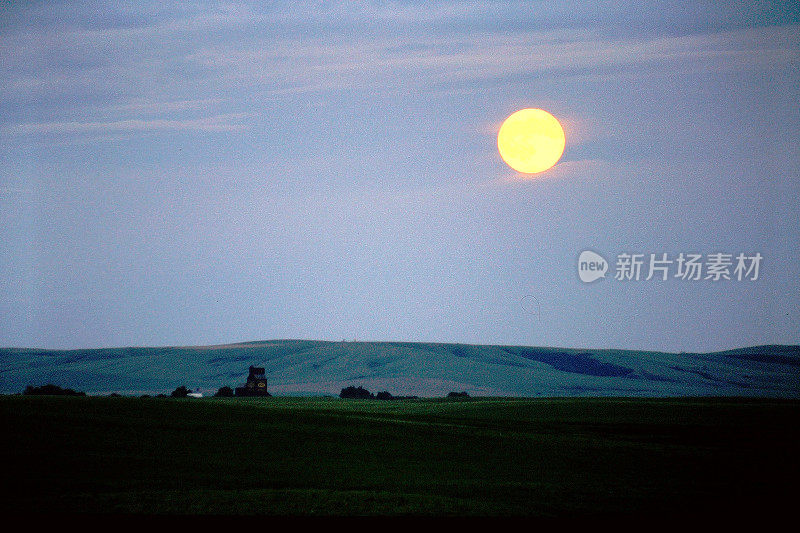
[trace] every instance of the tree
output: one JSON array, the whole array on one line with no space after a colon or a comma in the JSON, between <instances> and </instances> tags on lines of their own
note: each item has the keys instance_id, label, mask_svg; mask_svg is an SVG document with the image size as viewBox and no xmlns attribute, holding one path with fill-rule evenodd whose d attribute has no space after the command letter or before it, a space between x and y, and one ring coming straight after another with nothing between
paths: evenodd
<instances>
[{"instance_id":1,"label":"tree","mask_svg":"<svg viewBox=\"0 0 800 533\"><path fill-rule=\"evenodd\" d=\"M215 397L232 397L234 396L234 392L232 388L228 386L222 386L215 395Z\"/></svg>"},{"instance_id":2,"label":"tree","mask_svg":"<svg viewBox=\"0 0 800 533\"><path fill-rule=\"evenodd\" d=\"M186 398L189 392L191 392L188 388L184 386L181 386L177 388L171 393L171 397L176 398Z\"/></svg>"},{"instance_id":3,"label":"tree","mask_svg":"<svg viewBox=\"0 0 800 533\"><path fill-rule=\"evenodd\" d=\"M25 395L45 395L68 396L85 396L85 392L79 392L68 388L64 388L51 384L48 384L38 387L28 385L23 393Z\"/></svg>"},{"instance_id":4,"label":"tree","mask_svg":"<svg viewBox=\"0 0 800 533\"><path fill-rule=\"evenodd\" d=\"M463 392L450 392L447 396L447 398L456 399L468 399L469 397L468 393L465 391L461 391Z\"/></svg>"},{"instance_id":5,"label":"tree","mask_svg":"<svg viewBox=\"0 0 800 533\"><path fill-rule=\"evenodd\" d=\"M390 400L394 399L393 395L391 394L387 391L383 391L378 393L377 392L376 399L381 400Z\"/></svg>"},{"instance_id":6,"label":"tree","mask_svg":"<svg viewBox=\"0 0 800 533\"><path fill-rule=\"evenodd\" d=\"M350 386L342 389L340 394L340 398L361 399L374 399L374 395L367 390L360 386L356 387Z\"/></svg>"}]
</instances>

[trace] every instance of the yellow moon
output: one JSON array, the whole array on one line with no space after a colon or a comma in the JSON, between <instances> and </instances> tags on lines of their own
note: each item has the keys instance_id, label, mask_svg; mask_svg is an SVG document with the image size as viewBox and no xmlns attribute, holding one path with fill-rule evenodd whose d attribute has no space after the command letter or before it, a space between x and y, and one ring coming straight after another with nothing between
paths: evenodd
<instances>
[{"instance_id":1,"label":"yellow moon","mask_svg":"<svg viewBox=\"0 0 800 533\"><path fill-rule=\"evenodd\" d=\"M497 143L500 156L510 167L519 172L527 174L540 173L554 166L562 156L566 142L563 128L557 119L547 111L528 108L515 112L506 119L499 130Z\"/></svg>"}]
</instances>

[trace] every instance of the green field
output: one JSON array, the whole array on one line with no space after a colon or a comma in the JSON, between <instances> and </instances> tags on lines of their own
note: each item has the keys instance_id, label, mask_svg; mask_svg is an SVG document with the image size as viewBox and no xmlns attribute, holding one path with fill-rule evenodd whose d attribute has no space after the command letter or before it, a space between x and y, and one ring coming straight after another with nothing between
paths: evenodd
<instances>
[{"instance_id":1,"label":"green field","mask_svg":"<svg viewBox=\"0 0 800 533\"><path fill-rule=\"evenodd\" d=\"M346 515L369 514L591 516L639 513L673 515L787 514L796 500L798 467L797 443L800 401L736 399L506 399L377 401L301 398L183 400L93 397L84 398L0 396L0 420L2 424L3 512L83 512Z\"/></svg>"}]
</instances>

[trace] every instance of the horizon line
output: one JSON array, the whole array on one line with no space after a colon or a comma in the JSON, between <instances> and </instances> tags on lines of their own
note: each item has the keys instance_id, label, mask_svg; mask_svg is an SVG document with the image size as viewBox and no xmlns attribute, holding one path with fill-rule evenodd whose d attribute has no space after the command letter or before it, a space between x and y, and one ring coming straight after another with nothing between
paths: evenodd
<instances>
[{"instance_id":1,"label":"horizon line","mask_svg":"<svg viewBox=\"0 0 800 533\"><path fill-rule=\"evenodd\" d=\"M487 347L515 347L556 350L597 351L615 351L628 352L701 355L721 353L758 348L770 349L781 348L800 348L800 344L756 344L710 351L662 350L610 347L604 348L576 347L498 343L479 343L435 341L372 340L337 340L290 338L274 338L270 339L231 342L214 344L180 345L137 345L69 348L52 348L17 346L0 346L0 350L36 350L52 352L91 351L134 349L162 349L166 348L183 349L207 349L229 347L243 347L250 345L281 342L304 342L338 344L344 343L351 344L382 344L459 345Z\"/></svg>"}]
</instances>

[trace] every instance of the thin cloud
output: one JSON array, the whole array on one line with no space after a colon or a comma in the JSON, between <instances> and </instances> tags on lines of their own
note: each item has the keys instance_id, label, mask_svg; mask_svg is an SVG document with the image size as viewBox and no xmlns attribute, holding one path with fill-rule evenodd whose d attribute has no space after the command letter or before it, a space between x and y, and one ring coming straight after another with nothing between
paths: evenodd
<instances>
[{"instance_id":1,"label":"thin cloud","mask_svg":"<svg viewBox=\"0 0 800 533\"><path fill-rule=\"evenodd\" d=\"M7 133L28 134L88 133L100 132L143 131L172 130L180 131L240 131L248 127L240 122L251 115L246 113L229 113L200 118L184 120L155 119L149 120L136 119L102 122L81 122L77 121L61 122L49 122L18 124L4 129Z\"/></svg>"},{"instance_id":2,"label":"thin cloud","mask_svg":"<svg viewBox=\"0 0 800 533\"><path fill-rule=\"evenodd\" d=\"M76 25L36 27L3 35L4 58L0 66L0 99L22 106L61 99L71 102L69 121L57 115L43 122L4 127L3 132L187 130L213 131L242 129L247 120L225 120L223 116L187 119L184 112L211 108L231 99L261 100L314 92L353 90L456 92L466 87L512 79L555 79L576 76L627 76L632 72L731 71L797 64L800 60L800 26L790 25L664 36L609 37L603 28L591 26L530 31L421 31L411 24L398 35L370 32L361 35L337 29L335 24L325 32L304 33L301 39L263 30L288 19L308 20L311 14L283 10L276 13L258 13L249 8L223 5L216 11L177 13L135 26L87 29ZM431 14L405 5L385 9L369 3L350 16L340 3L326 8L327 17L351 21L383 16L412 21L450 20L487 10L488 3L474 2L467 4L443 3ZM79 109L99 100L111 102L107 109ZM164 99L150 102L153 93Z\"/></svg>"},{"instance_id":3,"label":"thin cloud","mask_svg":"<svg viewBox=\"0 0 800 533\"><path fill-rule=\"evenodd\" d=\"M800 45L793 39L800 31L800 26L786 26L671 37L655 37L647 39L609 39L588 31L525 32L511 35L492 33L425 38L350 40L315 42L280 41L247 48L223 46L206 48L188 56L187 60L222 77L265 85L281 93L377 86L384 88L399 85L431 86L436 84L495 79L521 75L558 75L625 69L677 68L695 65L732 70L793 63L800 60Z\"/></svg>"},{"instance_id":4,"label":"thin cloud","mask_svg":"<svg viewBox=\"0 0 800 533\"><path fill-rule=\"evenodd\" d=\"M202 99L187 99L171 101L151 101L144 99L135 99L129 102L112 105L104 107L103 110L111 112L139 112L155 114L160 114L170 112L202 109L218 105L226 100L219 98L204 98Z\"/></svg>"},{"instance_id":5,"label":"thin cloud","mask_svg":"<svg viewBox=\"0 0 800 533\"><path fill-rule=\"evenodd\" d=\"M488 187L518 185L528 185L545 180L549 181L556 180L604 171L607 171L609 167L609 162L601 159L585 159L581 160L569 160L561 161L550 169L542 173L534 175L527 175L510 171L501 177L478 184L479 187Z\"/></svg>"}]
</instances>

